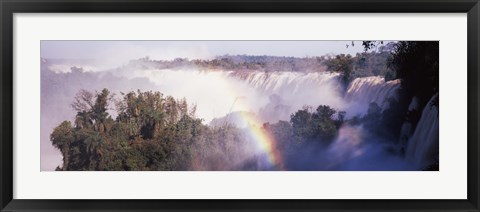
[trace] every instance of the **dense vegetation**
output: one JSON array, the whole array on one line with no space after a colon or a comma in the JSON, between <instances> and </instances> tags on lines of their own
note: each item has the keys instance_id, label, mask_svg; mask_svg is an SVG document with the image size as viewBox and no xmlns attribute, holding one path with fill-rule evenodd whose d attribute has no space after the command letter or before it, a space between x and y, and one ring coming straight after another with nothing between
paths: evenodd
<instances>
[{"instance_id":1,"label":"dense vegetation","mask_svg":"<svg viewBox=\"0 0 480 212\"><path fill-rule=\"evenodd\" d=\"M159 92L131 92L123 95L123 99L116 102L118 116L114 121L107 111L112 100L108 90L105 89L95 94L82 90L76 97L72 106L78 111L74 123L65 121L55 128L51 136L52 144L62 152L64 160L61 170L203 170L222 170L235 166L236 154L242 154L241 148L245 139L239 130L227 125L220 128L212 129L201 123L200 119L194 117L195 107L187 105L186 100L176 100L170 96L164 96Z\"/></svg>"}]
</instances>

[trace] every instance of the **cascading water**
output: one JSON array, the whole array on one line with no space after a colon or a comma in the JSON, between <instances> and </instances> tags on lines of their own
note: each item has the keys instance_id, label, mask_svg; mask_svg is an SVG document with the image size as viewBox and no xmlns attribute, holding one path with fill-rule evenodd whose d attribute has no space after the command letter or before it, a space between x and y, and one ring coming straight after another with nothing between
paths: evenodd
<instances>
[{"instance_id":1,"label":"cascading water","mask_svg":"<svg viewBox=\"0 0 480 212\"><path fill-rule=\"evenodd\" d=\"M393 80L385 82L385 78L376 76L370 76L372 77L355 78L349 85L344 98L353 104L351 105L358 109L363 109L365 111L370 103L374 102L384 110L388 108L389 105L388 98L392 97L396 98L396 92L400 86L400 80ZM361 113L363 111L358 111Z\"/></svg>"},{"instance_id":2,"label":"cascading water","mask_svg":"<svg viewBox=\"0 0 480 212\"><path fill-rule=\"evenodd\" d=\"M291 114L307 105L314 107L321 105L328 105L334 108L341 110L345 109L345 103L341 95L341 87L339 81L339 74L327 72L269 72L233 72L229 75L236 80L240 80L247 83L249 87L254 88L268 99L267 103L258 111L259 116L265 121L275 122L279 120L289 120Z\"/></svg>"},{"instance_id":3,"label":"cascading water","mask_svg":"<svg viewBox=\"0 0 480 212\"><path fill-rule=\"evenodd\" d=\"M402 149L407 147L406 146L408 145L408 141L412 135L413 133L413 124L409 121L404 121L401 128L400 133L399 144L400 144ZM418 99L417 97L413 97L411 103L409 104L408 111L418 110Z\"/></svg>"},{"instance_id":4,"label":"cascading water","mask_svg":"<svg viewBox=\"0 0 480 212\"><path fill-rule=\"evenodd\" d=\"M185 97L189 102L197 104L197 115L202 118L208 123L215 118L219 118L236 111L252 112L260 116L263 121L274 122L280 120L289 120L291 114L306 105L314 106L327 105L337 109L345 109L345 103L342 96L338 73L320 72L273 72L249 71L244 72L224 71L214 71L154 69L150 70L135 70L129 73L131 78L147 78L156 83L163 93L179 98Z\"/></svg>"},{"instance_id":5,"label":"cascading water","mask_svg":"<svg viewBox=\"0 0 480 212\"><path fill-rule=\"evenodd\" d=\"M319 88L319 86L331 86L335 89L339 89L338 80L340 74L327 72L309 72L305 73L301 72L260 72L231 72L230 76L244 80L250 85L263 90L267 92L279 94L286 94L295 95L306 91L302 88Z\"/></svg>"},{"instance_id":6,"label":"cascading water","mask_svg":"<svg viewBox=\"0 0 480 212\"><path fill-rule=\"evenodd\" d=\"M197 114L208 123L215 118L219 118L236 111L252 112L258 115L260 119L266 122L275 122L279 120L289 120L291 114L307 105L314 107L321 105L327 105L340 111L347 111L347 118L356 115L363 115L367 110L370 103L375 101L383 110L388 107L388 98L395 96L395 92L400 86L399 80L386 81L381 77L371 77L357 78L350 83L345 94L342 94L342 86L339 73L325 72L275 72L253 71L214 71L158 69L136 70L121 73L127 73L132 77L145 77L157 84L163 93L179 98L185 97L190 102L197 104ZM209 95L202 95L208 91Z\"/></svg>"},{"instance_id":7,"label":"cascading water","mask_svg":"<svg viewBox=\"0 0 480 212\"><path fill-rule=\"evenodd\" d=\"M432 103L438 96L438 94L432 97L424 108L420 119L414 132L412 136L408 142L408 146L406 154L406 158L420 168L430 165L438 161L439 151L439 111L437 106L432 105Z\"/></svg>"},{"instance_id":8,"label":"cascading water","mask_svg":"<svg viewBox=\"0 0 480 212\"><path fill-rule=\"evenodd\" d=\"M280 120L290 121L290 115L308 105L314 109L320 105L327 105L339 111L347 111L347 118L356 115L364 115L370 103L374 102L384 109L388 106L386 99L395 96L395 92L400 86L399 80L385 82L383 77L370 77L358 78L352 81L344 92L340 74L328 72L274 72L252 71L209 71L193 70L143 69L137 69L114 70L109 73L132 81L147 82L151 84L142 83L142 90L156 90L176 98L186 98L188 102L197 105L196 117L204 119L204 123L211 125L216 118L217 123L223 124L227 121L239 122L239 128L244 128L253 122L258 126L265 122L275 123ZM364 164L370 164L370 158L365 158L375 149L375 157L371 160L376 160L377 157L388 158L383 147L373 148L368 138L354 146L344 142L352 139L353 132L363 133L364 129L360 126L342 126L335 142L327 152L332 164L342 164L348 161L354 161L365 160ZM125 90L134 91L140 86L124 84ZM101 83L114 91L110 83ZM361 153L368 151L368 155ZM391 163L386 163L386 168Z\"/></svg>"}]
</instances>

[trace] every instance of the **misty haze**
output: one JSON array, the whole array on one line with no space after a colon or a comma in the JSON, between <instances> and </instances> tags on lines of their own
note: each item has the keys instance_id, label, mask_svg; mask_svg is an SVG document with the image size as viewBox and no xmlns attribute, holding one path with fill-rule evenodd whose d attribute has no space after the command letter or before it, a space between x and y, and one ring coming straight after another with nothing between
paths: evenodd
<instances>
[{"instance_id":1,"label":"misty haze","mask_svg":"<svg viewBox=\"0 0 480 212\"><path fill-rule=\"evenodd\" d=\"M41 41L41 171L293 171L439 171L439 42L433 41Z\"/></svg>"}]
</instances>

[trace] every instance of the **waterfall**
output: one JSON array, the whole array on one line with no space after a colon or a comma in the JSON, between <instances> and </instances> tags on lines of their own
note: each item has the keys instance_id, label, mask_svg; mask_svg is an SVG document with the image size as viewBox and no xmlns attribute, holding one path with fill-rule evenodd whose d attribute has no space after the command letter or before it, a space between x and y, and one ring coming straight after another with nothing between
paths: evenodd
<instances>
[{"instance_id":1,"label":"waterfall","mask_svg":"<svg viewBox=\"0 0 480 212\"><path fill-rule=\"evenodd\" d=\"M279 120L289 120L291 114L301 109L306 105L311 106L315 109L318 105L328 105L338 111L346 111L346 118L365 114L371 102L375 102L383 109L388 108L388 98L394 96L400 85L399 80L386 81L381 77L370 77L358 78L352 81L344 95L339 73L325 72L276 72L254 71L224 71L190 70L148 69L149 70L134 69L136 70L118 72L133 78L137 77L146 78L157 84L163 93L179 98L184 97L193 103L197 103L197 114L208 122L216 118L223 117L229 113L242 111L247 112L252 112L258 115L260 119L266 122L275 122ZM208 93L210 95L202 95Z\"/></svg>"},{"instance_id":2,"label":"waterfall","mask_svg":"<svg viewBox=\"0 0 480 212\"><path fill-rule=\"evenodd\" d=\"M363 105L367 105L373 102L380 106L384 110L388 108L388 98L392 97L396 97L396 91L400 86L400 80L393 80L385 82L384 78L376 76L369 77L357 78L352 81L347 88L345 99L351 102Z\"/></svg>"},{"instance_id":3,"label":"waterfall","mask_svg":"<svg viewBox=\"0 0 480 212\"><path fill-rule=\"evenodd\" d=\"M406 146L408 145L408 141L409 139L412 135L414 129L412 129L413 127L412 123L409 121L404 121L401 127L399 142L399 145L400 143L402 149L407 147ZM408 111L417 110L418 110L418 99L417 97L413 97L411 103L409 104Z\"/></svg>"},{"instance_id":4,"label":"waterfall","mask_svg":"<svg viewBox=\"0 0 480 212\"><path fill-rule=\"evenodd\" d=\"M113 91L134 91L138 89L145 91L151 90L158 91L178 99L185 98L188 102L197 106L196 117L203 119L205 124L222 125L227 122L234 124L240 128L244 128L250 123L242 117L254 117L260 121L274 123L280 120L289 121L291 115L307 105L311 106L314 111L319 105L327 105L338 111L346 111L346 120L356 115L364 115L370 103L375 102L383 109L388 108L388 99L396 96L396 91L400 86L400 80L386 81L381 77L366 77L354 79L345 90L339 73L325 72L295 72L231 71L184 69L180 70L160 69L149 67L120 68L101 72L70 72L65 70L56 72L50 65L49 61L42 61L42 65L54 70L41 81L49 82L53 76L63 77L68 75L72 78L68 81L57 80L62 83L71 83L63 86L72 90L61 104L58 97L53 101L45 101L49 99L42 96L44 102L55 102L60 105L68 105L78 88L99 89L104 86ZM379 164L387 170L392 170L392 163L401 170L411 169L402 163L406 161L403 156L393 157L391 153L385 151L386 145L375 140L363 126L342 126L334 143L321 154L314 155L319 161L326 160L333 166L348 169L361 168L378 170ZM408 136L407 160L418 162L418 167L431 164L438 155L438 109L427 105L423 110L421 119L415 130L410 126L402 127L402 132ZM50 146L48 134L53 130L54 123L42 130L42 142ZM57 114L59 110L51 110L52 106L44 107L50 110L48 114ZM52 94L56 94L60 91L65 93L64 89L56 89L52 87ZM416 108L418 104L414 98L409 108ZM54 120L50 116L45 120ZM42 85L53 85L44 82ZM50 91L42 88L42 92ZM68 106L65 110L72 111Z\"/></svg>"},{"instance_id":5,"label":"waterfall","mask_svg":"<svg viewBox=\"0 0 480 212\"><path fill-rule=\"evenodd\" d=\"M321 105L328 105L336 109L341 110L345 108L345 103L343 99L341 86L338 73L322 72L275 72L253 71L219 71L185 70L151 69L147 70L135 70L119 72L130 78L147 78L158 86L164 94L180 98L184 97L191 102L197 104L197 114L208 123L215 118L223 117L232 112L252 112L260 116L259 118L266 122L275 122L279 120L289 120L291 114L307 105L314 107Z\"/></svg>"},{"instance_id":6,"label":"waterfall","mask_svg":"<svg viewBox=\"0 0 480 212\"><path fill-rule=\"evenodd\" d=\"M339 88L338 80L340 75L337 73L325 72L266 72L254 71L256 72L231 72L230 76L238 78L248 82L248 84L256 88L258 88L270 93L283 94L288 93L293 94L297 94L300 92L304 92L306 88L313 89L317 89L323 86L330 85Z\"/></svg>"},{"instance_id":7,"label":"waterfall","mask_svg":"<svg viewBox=\"0 0 480 212\"><path fill-rule=\"evenodd\" d=\"M261 119L265 121L274 122L281 120L289 120L291 114L297 111L307 104L315 108L320 105L328 105L338 110L345 110L345 103L341 94L341 86L338 73L324 72L262 72L256 71L254 72L232 72L229 76L237 80L240 80L267 97L267 103L261 107L258 113Z\"/></svg>"},{"instance_id":8,"label":"waterfall","mask_svg":"<svg viewBox=\"0 0 480 212\"><path fill-rule=\"evenodd\" d=\"M421 168L432 164L433 163L438 162L439 151L439 111L437 106L433 106L432 103L438 97L438 93L430 99L428 103L424 108L420 119L414 132L412 136L409 140L406 155L407 160L411 161L417 166Z\"/></svg>"}]
</instances>

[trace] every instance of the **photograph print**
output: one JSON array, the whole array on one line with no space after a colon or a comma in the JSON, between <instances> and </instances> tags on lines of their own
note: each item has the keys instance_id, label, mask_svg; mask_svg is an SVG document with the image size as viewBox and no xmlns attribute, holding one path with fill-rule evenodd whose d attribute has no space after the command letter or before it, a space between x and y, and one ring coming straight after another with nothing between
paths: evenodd
<instances>
[{"instance_id":1,"label":"photograph print","mask_svg":"<svg viewBox=\"0 0 480 212\"><path fill-rule=\"evenodd\" d=\"M41 45L41 106L40 135L41 171L439 171L439 41L241 41L207 41L160 41L58 40L42 40Z\"/></svg>"}]
</instances>

